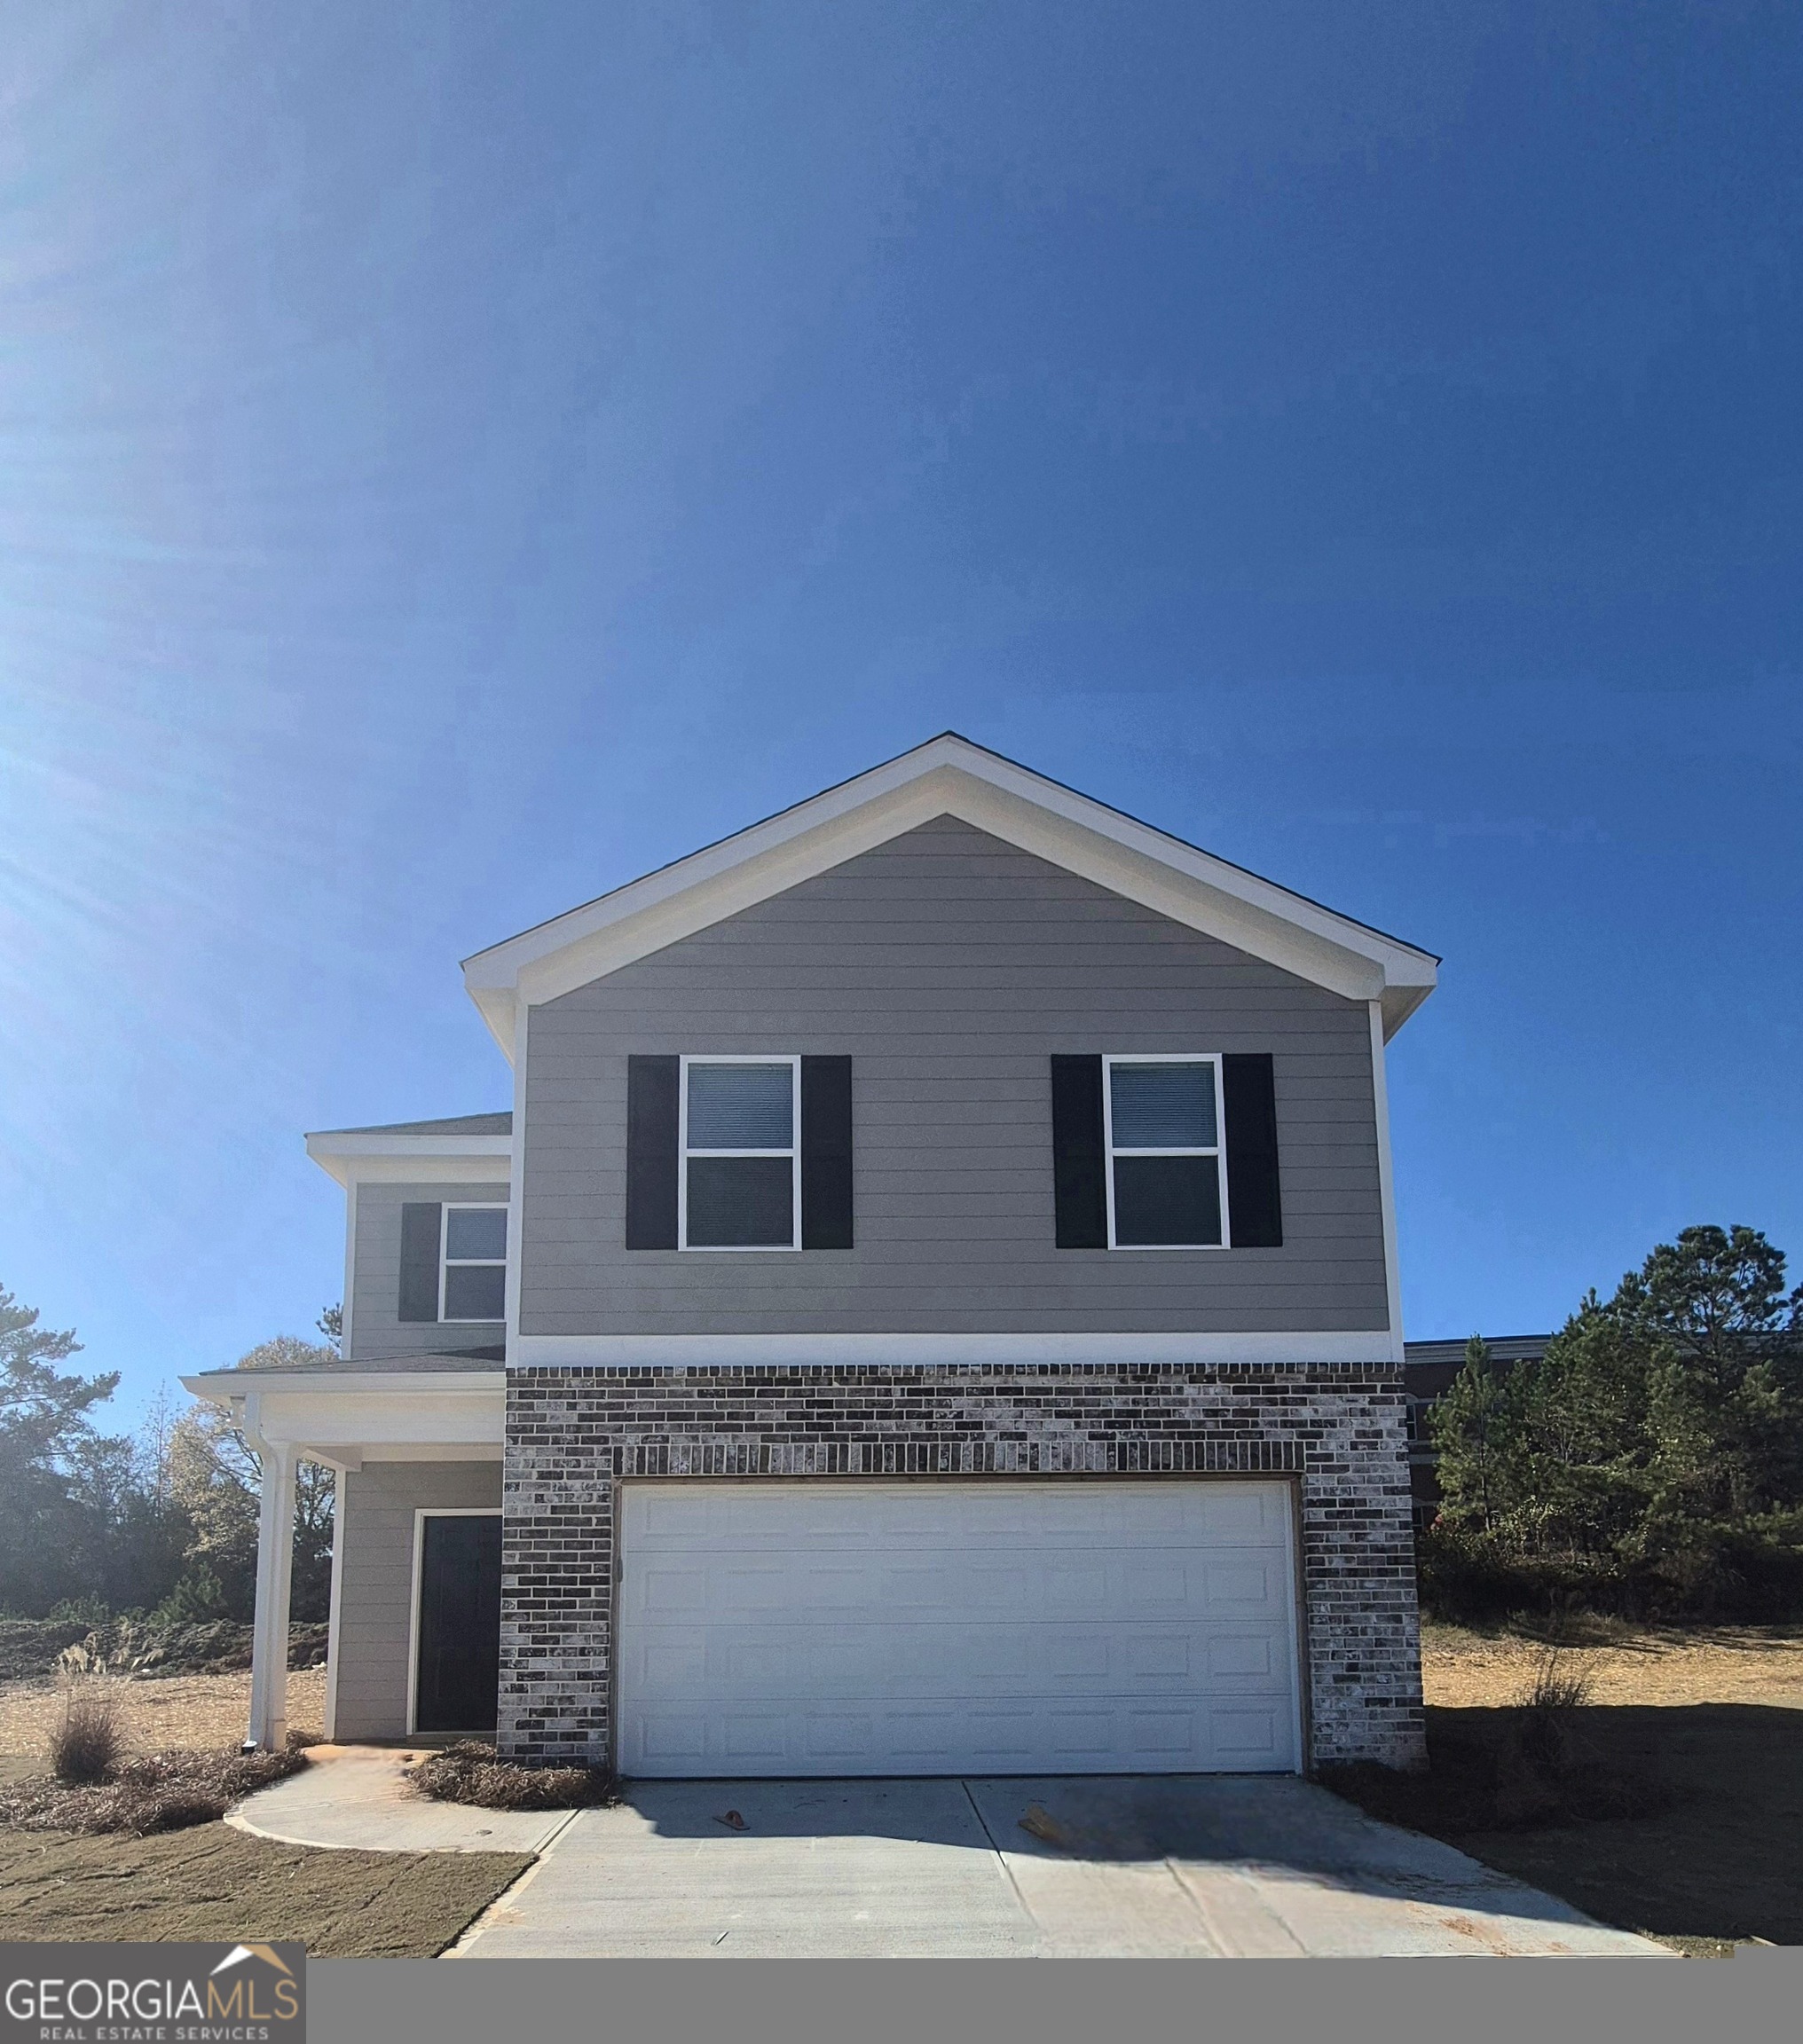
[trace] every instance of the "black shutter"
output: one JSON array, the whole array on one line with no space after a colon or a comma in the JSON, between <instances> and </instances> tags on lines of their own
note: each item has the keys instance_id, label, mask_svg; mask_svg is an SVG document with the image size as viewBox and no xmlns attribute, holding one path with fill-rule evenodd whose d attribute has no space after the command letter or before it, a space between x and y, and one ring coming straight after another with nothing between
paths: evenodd
<instances>
[{"instance_id":1,"label":"black shutter","mask_svg":"<svg viewBox=\"0 0 1803 2044\"><path fill-rule=\"evenodd\" d=\"M801 1238L803 1249L847 1249L853 1246L852 1058L846 1056L804 1056L801 1060Z\"/></svg>"},{"instance_id":2,"label":"black shutter","mask_svg":"<svg viewBox=\"0 0 1803 2044\"><path fill-rule=\"evenodd\" d=\"M1283 1239L1273 1063L1271 1054L1227 1054L1222 1061L1231 1241L1233 1247L1281 1247Z\"/></svg>"},{"instance_id":3,"label":"black shutter","mask_svg":"<svg viewBox=\"0 0 1803 2044\"><path fill-rule=\"evenodd\" d=\"M403 1322L437 1322L439 1317L439 1262L442 1207L437 1202L405 1202L402 1207L398 1318Z\"/></svg>"},{"instance_id":4,"label":"black shutter","mask_svg":"<svg viewBox=\"0 0 1803 2044\"><path fill-rule=\"evenodd\" d=\"M627 1171L625 1246L629 1249L673 1249L677 1246L680 1061L676 1056L632 1055L627 1059Z\"/></svg>"},{"instance_id":5,"label":"black shutter","mask_svg":"<svg viewBox=\"0 0 1803 2044\"><path fill-rule=\"evenodd\" d=\"M1052 1125L1057 1246L1063 1248L1104 1248L1107 1242L1101 1056L1054 1055L1051 1058Z\"/></svg>"}]
</instances>

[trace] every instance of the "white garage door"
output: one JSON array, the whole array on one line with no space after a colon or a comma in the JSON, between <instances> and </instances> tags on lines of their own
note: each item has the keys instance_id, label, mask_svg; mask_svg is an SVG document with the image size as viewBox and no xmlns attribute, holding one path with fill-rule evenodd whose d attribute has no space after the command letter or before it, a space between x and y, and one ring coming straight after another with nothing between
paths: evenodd
<instances>
[{"instance_id":1,"label":"white garage door","mask_svg":"<svg viewBox=\"0 0 1803 2044\"><path fill-rule=\"evenodd\" d=\"M1295 1770L1300 1752L1289 1496L1281 1482L1229 1480L996 1482L634 1482L625 1487L618 1763L625 1774L658 1776L1250 1771Z\"/></svg>"}]
</instances>

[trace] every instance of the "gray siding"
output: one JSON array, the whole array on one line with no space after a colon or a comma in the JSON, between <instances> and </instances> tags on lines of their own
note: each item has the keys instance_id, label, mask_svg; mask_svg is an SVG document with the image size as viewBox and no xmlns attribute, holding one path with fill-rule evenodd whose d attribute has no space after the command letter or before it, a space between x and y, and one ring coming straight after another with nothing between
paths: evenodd
<instances>
[{"instance_id":1,"label":"gray siding","mask_svg":"<svg viewBox=\"0 0 1803 2044\"><path fill-rule=\"evenodd\" d=\"M498 1343L503 1339L504 1323L403 1323L398 1319L401 1208L408 1201L506 1205L509 1195L507 1184L365 1183L358 1185L353 1262L354 1285L349 1361L367 1362L385 1357L404 1357Z\"/></svg>"},{"instance_id":2,"label":"gray siding","mask_svg":"<svg viewBox=\"0 0 1803 2044\"><path fill-rule=\"evenodd\" d=\"M529 1018L521 1332L527 1334L855 1332L1291 1332L1384 1329L1388 1320L1368 1011L947 816L540 1008ZM854 1058L856 1248L844 1252L703 1254L624 1250L626 1057L634 1052L847 1053ZM1054 1246L1049 1055L1137 1051L1271 1051L1275 1060L1286 1242L1280 1250L1061 1252Z\"/></svg>"},{"instance_id":3,"label":"gray siding","mask_svg":"<svg viewBox=\"0 0 1803 2044\"><path fill-rule=\"evenodd\" d=\"M501 1501L501 1464L492 1462L370 1463L344 1475L342 1573L338 1647L336 1736L342 1740L405 1737L414 1516L418 1507L499 1507Z\"/></svg>"}]
</instances>

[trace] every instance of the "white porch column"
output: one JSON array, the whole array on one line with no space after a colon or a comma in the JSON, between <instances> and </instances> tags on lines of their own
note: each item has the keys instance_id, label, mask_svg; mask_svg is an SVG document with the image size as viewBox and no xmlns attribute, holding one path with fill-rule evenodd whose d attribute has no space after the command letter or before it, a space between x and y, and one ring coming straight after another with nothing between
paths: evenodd
<instances>
[{"instance_id":1,"label":"white porch column","mask_svg":"<svg viewBox=\"0 0 1803 2044\"><path fill-rule=\"evenodd\" d=\"M334 1463L333 1540L328 1618L327 1677L325 1711L324 1737L328 1743L335 1741L337 1734L338 1690L341 1664L341 1624L343 1564L345 1550L346 1466Z\"/></svg>"},{"instance_id":2,"label":"white porch column","mask_svg":"<svg viewBox=\"0 0 1803 2044\"><path fill-rule=\"evenodd\" d=\"M262 1470L256 1586L252 1648L252 1692L247 1745L278 1752L286 1747L288 1644L297 1451L290 1443L270 1443L246 1433L259 1458Z\"/></svg>"}]
</instances>

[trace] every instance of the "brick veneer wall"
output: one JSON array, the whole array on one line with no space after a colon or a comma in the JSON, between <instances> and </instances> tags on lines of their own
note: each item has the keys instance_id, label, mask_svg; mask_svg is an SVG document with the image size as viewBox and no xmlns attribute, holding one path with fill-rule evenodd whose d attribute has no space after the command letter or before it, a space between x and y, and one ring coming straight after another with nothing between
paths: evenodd
<instances>
[{"instance_id":1,"label":"brick veneer wall","mask_svg":"<svg viewBox=\"0 0 1803 2044\"><path fill-rule=\"evenodd\" d=\"M1408 1474L1399 1372L1377 1365L1187 1367L1045 1364L1027 1366L535 1367L508 1371L506 1428L500 1741L502 1752L530 1760L610 1757L616 1480L635 1476L736 1477L1293 1474L1299 1483L1311 1762L1366 1759L1418 1766L1425 1755Z\"/></svg>"}]
</instances>

